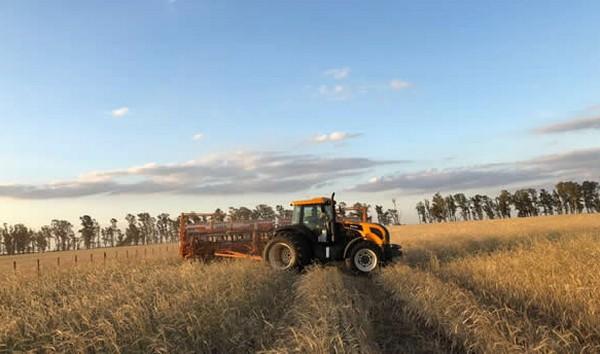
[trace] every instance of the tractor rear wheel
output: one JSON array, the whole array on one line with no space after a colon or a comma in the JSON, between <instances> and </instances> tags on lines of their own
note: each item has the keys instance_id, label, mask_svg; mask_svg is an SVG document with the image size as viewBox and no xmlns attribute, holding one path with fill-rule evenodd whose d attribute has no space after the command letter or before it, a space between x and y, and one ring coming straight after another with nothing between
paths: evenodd
<instances>
[{"instance_id":1,"label":"tractor rear wheel","mask_svg":"<svg viewBox=\"0 0 600 354\"><path fill-rule=\"evenodd\" d=\"M302 237L302 236L290 233L282 233L271 240L266 246L263 253L263 258L273 269L280 270L298 270L310 262L310 249L306 241Z\"/></svg>"},{"instance_id":2,"label":"tractor rear wheel","mask_svg":"<svg viewBox=\"0 0 600 354\"><path fill-rule=\"evenodd\" d=\"M353 246L345 261L348 268L353 272L359 274L368 274L377 269L381 262L382 257L380 248L371 242L363 241Z\"/></svg>"}]
</instances>

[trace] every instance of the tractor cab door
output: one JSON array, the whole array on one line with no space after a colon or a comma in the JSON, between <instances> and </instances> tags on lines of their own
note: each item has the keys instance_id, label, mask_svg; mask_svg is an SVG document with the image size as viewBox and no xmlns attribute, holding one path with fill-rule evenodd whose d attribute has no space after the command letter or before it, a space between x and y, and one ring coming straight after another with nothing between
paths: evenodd
<instances>
[{"instance_id":1,"label":"tractor cab door","mask_svg":"<svg viewBox=\"0 0 600 354\"><path fill-rule=\"evenodd\" d=\"M294 210L294 223L302 224L312 231L316 238L316 242L323 243L331 242L331 229L330 225L331 217L328 213L326 205L318 204L310 205L296 206Z\"/></svg>"}]
</instances>

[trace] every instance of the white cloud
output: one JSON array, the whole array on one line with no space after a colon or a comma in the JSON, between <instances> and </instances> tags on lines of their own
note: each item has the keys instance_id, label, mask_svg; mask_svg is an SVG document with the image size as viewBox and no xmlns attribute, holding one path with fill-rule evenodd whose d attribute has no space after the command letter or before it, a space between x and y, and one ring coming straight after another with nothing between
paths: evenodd
<instances>
[{"instance_id":1,"label":"white cloud","mask_svg":"<svg viewBox=\"0 0 600 354\"><path fill-rule=\"evenodd\" d=\"M199 141L204 139L205 135L203 133L199 132L199 133L194 134L192 138L195 141Z\"/></svg>"},{"instance_id":2,"label":"white cloud","mask_svg":"<svg viewBox=\"0 0 600 354\"><path fill-rule=\"evenodd\" d=\"M393 90L397 91L411 87L413 85L409 82L397 79L396 79L389 81L389 87Z\"/></svg>"},{"instance_id":3,"label":"white cloud","mask_svg":"<svg viewBox=\"0 0 600 354\"><path fill-rule=\"evenodd\" d=\"M348 67L343 67L341 68L334 68L324 71L324 75L332 78L336 80L342 80L348 77L350 73L350 68Z\"/></svg>"},{"instance_id":4,"label":"white cloud","mask_svg":"<svg viewBox=\"0 0 600 354\"><path fill-rule=\"evenodd\" d=\"M412 172L392 174L371 179L366 183L355 186L352 190L362 192L399 191L411 193L460 191L464 190L488 188L505 188L512 185L538 184L546 182L555 183L561 180L575 180L590 179L595 180L600 172L600 148L582 150L574 150L559 154L540 156L533 159L502 163L443 169L432 169Z\"/></svg>"},{"instance_id":5,"label":"white cloud","mask_svg":"<svg viewBox=\"0 0 600 354\"><path fill-rule=\"evenodd\" d=\"M127 107L121 107L111 111L111 115L116 118L120 118L123 117L129 113L129 108Z\"/></svg>"},{"instance_id":6,"label":"white cloud","mask_svg":"<svg viewBox=\"0 0 600 354\"><path fill-rule=\"evenodd\" d=\"M361 135L360 133L335 132L334 132L327 134L319 134L313 137L312 141L316 143L335 142L339 142L352 138L357 137Z\"/></svg>"},{"instance_id":7,"label":"white cloud","mask_svg":"<svg viewBox=\"0 0 600 354\"><path fill-rule=\"evenodd\" d=\"M243 152L230 152L226 153L209 155L199 159L181 163L164 164L150 163L144 165L115 170L90 172L75 179L35 185L19 184L0 184L0 197L8 197L20 199L38 199L71 198L94 195L137 194L167 193L189 195L214 195L256 193L286 193L302 191L318 188L343 178L360 175L380 165L400 163L405 161L385 161L356 157L322 157L313 155Z\"/></svg>"},{"instance_id":8,"label":"white cloud","mask_svg":"<svg viewBox=\"0 0 600 354\"><path fill-rule=\"evenodd\" d=\"M591 106L569 119L561 122L557 122L542 126L534 130L535 133L542 134L564 133L578 131L583 131L600 130L600 106Z\"/></svg>"},{"instance_id":9,"label":"white cloud","mask_svg":"<svg viewBox=\"0 0 600 354\"><path fill-rule=\"evenodd\" d=\"M351 93L348 87L343 85L321 85L319 88L319 94L324 97L335 100L344 100L350 98Z\"/></svg>"}]
</instances>

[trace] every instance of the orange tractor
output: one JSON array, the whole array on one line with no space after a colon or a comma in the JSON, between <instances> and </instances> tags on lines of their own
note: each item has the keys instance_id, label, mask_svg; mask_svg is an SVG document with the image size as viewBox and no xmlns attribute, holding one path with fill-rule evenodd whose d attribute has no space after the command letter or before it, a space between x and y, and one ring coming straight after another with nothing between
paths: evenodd
<instances>
[{"instance_id":1,"label":"orange tractor","mask_svg":"<svg viewBox=\"0 0 600 354\"><path fill-rule=\"evenodd\" d=\"M215 257L248 258L265 261L273 268L281 270L300 269L312 262L344 261L348 268L357 273L368 273L401 255L401 246L391 244L389 231L382 225L370 222L364 209L359 220L341 217L336 214L336 203L333 194L331 198L320 197L308 200L295 201L290 204L294 207L291 221L221 222L210 222L194 224L188 222L194 213L182 214L180 228L180 254L186 258L198 258L209 259Z\"/></svg>"}]
</instances>

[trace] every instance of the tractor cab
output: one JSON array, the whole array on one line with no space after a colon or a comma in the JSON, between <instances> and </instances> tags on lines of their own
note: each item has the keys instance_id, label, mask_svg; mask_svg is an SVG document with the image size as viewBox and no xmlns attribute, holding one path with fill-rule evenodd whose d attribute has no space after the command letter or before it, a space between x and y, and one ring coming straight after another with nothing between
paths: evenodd
<instances>
[{"instance_id":1,"label":"tractor cab","mask_svg":"<svg viewBox=\"0 0 600 354\"><path fill-rule=\"evenodd\" d=\"M292 225L303 225L315 234L318 242L323 243L335 242L334 232L333 231L335 227L335 203L333 199L321 197L307 200L295 201L290 204L294 207L292 215Z\"/></svg>"}]
</instances>

